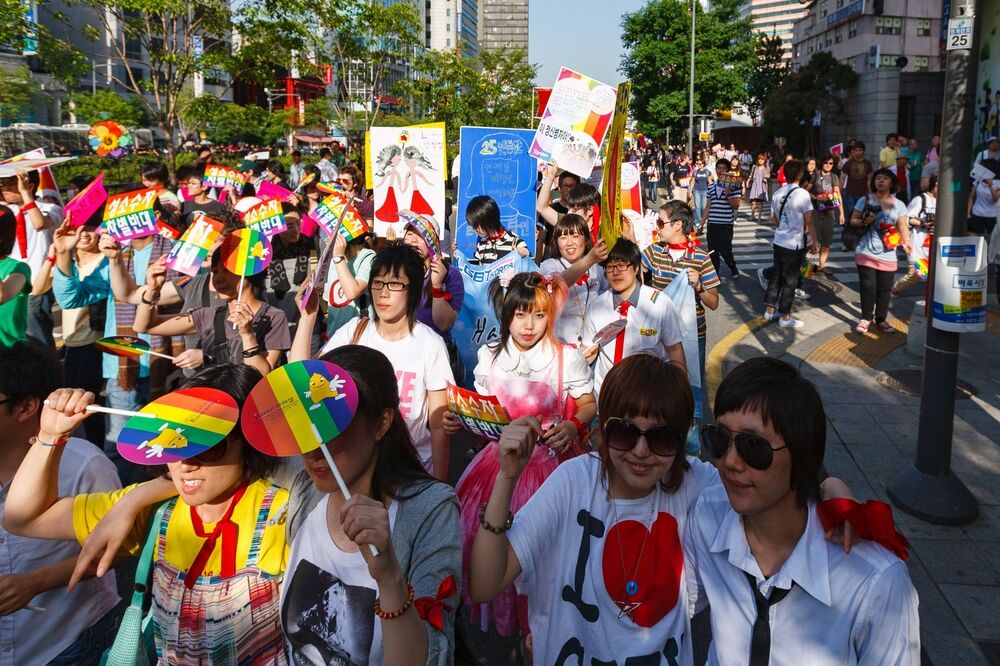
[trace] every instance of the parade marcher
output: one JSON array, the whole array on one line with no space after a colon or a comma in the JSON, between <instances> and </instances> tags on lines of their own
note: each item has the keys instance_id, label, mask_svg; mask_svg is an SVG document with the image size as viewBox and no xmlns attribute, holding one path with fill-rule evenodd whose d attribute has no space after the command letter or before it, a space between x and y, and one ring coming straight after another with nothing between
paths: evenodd
<instances>
[{"instance_id":1,"label":"parade marcher","mask_svg":"<svg viewBox=\"0 0 1000 666\"><path fill-rule=\"evenodd\" d=\"M899 155L899 150L897 145L898 139L898 134L891 133L886 136L885 145L879 152L879 168L895 168L897 159Z\"/></svg>"},{"instance_id":2,"label":"parade marcher","mask_svg":"<svg viewBox=\"0 0 1000 666\"><path fill-rule=\"evenodd\" d=\"M373 202L365 196L364 174L355 164L344 164L339 170L336 180L344 189L346 194L363 218L370 222L373 218L374 212Z\"/></svg>"},{"instance_id":3,"label":"parade marcher","mask_svg":"<svg viewBox=\"0 0 1000 666\"><path fill-rule=\"evenodd\" d=\"M760 153L750 171L749 179L750 185L748 197L750 201L751 210L750 217L751 221L763 222L763 213L768 200L770 171L766 163L766 154ZM697 221L701 219L700 215L696 217Z\"/></svg>"},{"instance_id":4,"label":"parade marcher","mask_svg":"<svg viewBox=\"0 0 1000 666\"><path fill-rule=\"evenodd\" d=\"M705 166L704 157L698 156L695 160L694 168L691 176L692 180L691 194L689 202L694 211L694 219L700 221L702 214L706 208L707 204L707 192L709 187L714 181L714 174Z\"/></svg>"},{"instance_id":5,"label":"parade marcher","mask_svg":"<svg viewBox=\"0 0 1000 666\"><path fill-rule=\"evenodd\" d=\"M929 255L929 249L934 228L936 213L936 200L938 180L936 175L931 175L928 180L928 189L913 198L908 207L907 214L910 227L910 239L911 249L909 258L910 262L907 275L897 280L892 288L892 294L897 295L912 285L920 281L921 277L917 262L923 261L925 270Z\"/></svg>"},{"instance_id":6,"label":"parade marcher","mask_svg":"<svg viewBox=\"0 0 1000 666\"><path fill-rule=\"evenodd\" d=\"M660 177L660 170L657 162L654 158L645 169L647 187L646 188L646 198L647 202L656 203L658 200L657 193Z\"/></svg>"},{"instance_id":7,"label":"parade marcher","mask_svg":"<svg viewBox=\"0 0 1000 666\"><path fill-rule=\"evenodd\" d=\"M308 279L310 262L316 250L316 240L301 234L301 213L299 208L287 202L282 202L281 207L286 226L286 230L271 237L273 253L272 261L266 270L265 291L268 304L279 309L284 313L291 335L294 335L300 312L295 300L295 296L300 286ZM314 347L318 347L319 339L319 331L314 329Z\"/></svg>"},{"instance_id":8,"label":"parade marcher","mask_svg":"<svg viewBox=\"0 0 1000 666\"><path fill-rule=\"evenodd\" d=\"M330 254L329 262L319 268L317 283L324 284L323 295L328 307L326 313L326 336L331 337L345 324L355 318L370 316L370 302L367 289L372 265L377 254L368 247L368 233L348 241L338 233L333 239L326 241L334 244Z\"/></svg>"},{"instance_id":9,"label":"parade marcher","mask_svg":"<svg viewBox=\"0 0 1000 666\"><path fill-rule=\"evenodd\" d=\"M773 260L774 270L769 280L764 299L766 320L777 319L780 328L801 328L805 323L791 315L791 308L801 275L801 268L809 236L814 251L818 250L816 243L817 236L813 221L813 207L811 197L805 189L799 186L802 163L796 160L785 162L784 169L787 183L776 191L771 202L771 222L775 229L773 244Z\"/></svg>"},{"instance_id":10,"label":"parade marcher","mask_svg":"<svg viewBox=\"0 0 1000 666\"><path fill-rule=\"evenodd\" d=\"M211 218L227 207L223 204L209 196L209 191L205 188L203 183L204 171L191 167L180 169L178 175L178 183L185 193L185 199L181 205L180 213L184 224L188 226L193 222L196 213L201 213Z\"/></svg>"},{"instance_id":11,"label":"parade marcher","mask_svg":"<svg viewBox=\"0 0 1000 666\"><path fill-rule=\"evenodd\" d=\"M582 347L586 315L593 300L608 287L603 268L599 265L607 258L607 252L602 241L595 246L588 224L584 218L574 213L568 213L560 218L553 232L553 239L558 249L558 257L545 260L539 267L543 275L561 274L568 285L568 298L558 312L554 325L555 335L560 341Z\"/></svg>"},{"instance_id":12,"label":"parade marcher","mask_svg":"<svg viewBox=\"0 0 1000 666\"><path fill-rule=\"evenodd\" d=\"M168 189L169 175L166 165L161 162L148 162L142 166L141 181L144 187L156 189L158 198L165 211L172 215L179 212L181 204L176 194Z\"/></svg>"},{"instance_id":13,"label":"parade marcher","mask_svg":"<svg viewBox=\"0 0 1000 666\"><path fill-rule=\"evenodd\" d=\"M741 363L720 383L714 405L716 424L702 428L706 451L717 467L723 484L704 491L694 507L685 541L686 558L696 561L697 588L688 589L697 608L709 603L712 635L708 665L737 664L791 666L807 662L820 666L846 664L920 664L919 620L916 594L902 559L906 550L892 525L874 542L859 542L848 552L826 539L819 485L826 438L826 417L817 389L787 362L762 356Z\"/></svg>"},{"instance_id":14,"label":"parade marcher","mask_svg":"<svg viewBox=\"0 0 1000 666\"><path fill-rule=\"evenodd\" d=\"M970 235L978 235L989 239L997 222L996 202L1000 199L1000 160L988 159L979 164L998 176L997 178L988 178L982 177L976 180L970 195L967 209L968 223L967 229Z\"/></svg>"},{"instance_id":15,"label":"parade marcher","mask_svg":"<svg viewBox=\"0 0 1000 666\"><path fill-rule=\"evenodd\" d=\"M884 333L895 333L896 329L886 322L894 277L897 267L896 248L902 245L909 255L910 250L909 227L906 206L894 196L896 185L895 175L889 169L878 169L872 176L871 188L873 193L858 201L851 217L850 225L866 229L856 247L855 260L860 278L861 318L855 329L858 333L867 333L872 322Z\"/></svg>"},{"instance_id":16,"label":"parade marcher","mask_svg":"<svg viewBox=\"0 0 1000 666\"><path fill-rule=\"evenodd\" d=\"M689 197L688 191L691 185L691 175L692 167L690 163L689 158L686 154L681 154L676 160L668 174L669 176L670 187L673 198L686 202Z\"/></svg>"},{"instance_id":17,"label":"parade marcher","mask_svg":"<svg viewBox=\"0 0 1000 666\"><path fill-rule=\"evenodd\" d=\"M0 347L10 347L18 342L26 340L27 334L28 306L29 295L32 290L31 270L27 263L18 260L10 256L15 245L17 225L17 221L13 212L5 206L0 206Z\"/></svg>"},{"instance_id":18,"label":"parade marcher","mask_svg":"<svg viewBox=\"0 0 1000 666\"><path fill-rule=\"evenodd\" d=\"M732 248L735 224L735 217L740 205L740 191L732 191L717 181L708 188L708 206L699 221L700 228L706 228L706 238L712 262L718 275L720 265L724 261L730 270L733 280L737 280L740 276ZM721 159L716 165L717 178L723 178L730 173L730 164Z\"/></svg>"},{"instance_id":19,"label":"parade marcher","mask_svg":"<svg viewBox=\"0 0 1000 666\"><path fill-rule=\"evenodd\" d=\"M289 168L288 175L288 181L289 189L296 189L304 176L305 165L302 161L302 154L300 150L295 150L291 153L292 163Z\"/></svg>"},{"instance_id":20,"label":"parade marcher","mask_svg":"<svg viewBox=\"0 0 1000 666\"><path fill-rule=\"evenodd\" d=\"M338 174L338 168L332 160L333 154L330 148L325 147L320 149L319 155L321 159L317 162L316 166L319 171L322 182L330 183L335 182Z\"/></svg>"},{"instance_id":21,"label":"parade marcher","mask_svg":"<svg viewBox=\"0 0 1000 666\"><path fill-rule=\"evenodd\" d=\"M524 240L503 227L499 207L490 196L480 195L471 199L466 210L466 218L468 226L479 237L474 256L470 261L482 265L490 264L516 251L523 256L529 256L530 252Z\"/></svg>"},{"instance_id":22,"label":"parade marcher","mask_svg":"<svg viewBox=\"0 0 1000 666\"><path fill-rule=\"evenodd\" d=\"M814 239L819 247L818 270L827 274L833 273L827 263L836 225L843 226L847 220L838 179L833 172L834 164L834 157L828 154L822 158L820 169L814 172L808 183L803 186L812 196Z\"/></svg>"},{"instance_id":23,"label":"parade marcher","mask_svg":"<svg viewBox=\"0 0 1000 666\"><path fill-rule=\"evenodd\" d=\"M852 148L848 159L842 167L842 180L841 187L844 198L845 215L850 216L859 200L867 196L870 190L871 175L873 171L871 162L864 157L866 147L862 141L855 141Z\"/></svg>"},{"instance_id":24,"label":"parade marcher","mask_svg":"<svg viewBox=\"0 0 1000 666\"><path fill-rule=\"evenodd\" d=\"M474 371L476 392L496 396L511 419L524 416L541 417L542 445L537 446L514 487L509 510L515 515L559 464L584 452L590 423L596 414L591 371L579 350L556 340L553 327L559 307L566 297L566 286L559 277L551 278L537 273L522 273L515 275L501 275L490 289L501 330L499 343L478 347L478 363ZM466 469L455 488L460 501L465 560L464 575L468 577L468 557L479 526L480 510L489 499L501 465L499 445L493 440L477 454ZM524 638L528 635L526 598L516 598L513 587L508 588L486 605L473 603L466 586L462 594L471 611L471 620L487 632L492 624L501 635L509 635L517 629Z\"/></svg>"}]
</instances>

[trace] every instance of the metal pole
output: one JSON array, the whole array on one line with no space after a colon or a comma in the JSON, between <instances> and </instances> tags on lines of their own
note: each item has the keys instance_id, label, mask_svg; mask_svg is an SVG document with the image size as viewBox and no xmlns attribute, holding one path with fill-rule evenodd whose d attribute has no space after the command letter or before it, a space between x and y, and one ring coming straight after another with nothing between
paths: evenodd
<instances>
[{"instance_id":1,"label":"metal pole","mask_svg":"<svg viewBox=\"0 0 1000 666\"><path fill-rule=\"evenodd\" d=\"M928 522L949 525L965 524L975 519L979 512L975 497L951 470L954 408L960 334L941 330L933 326L929 317L926 326L926 337L916 459L915 465L902 471L888 484L887 491L892 502L902 510ZM943 125L940 157L941 169L935 233L937 237L966 235L965 213L969 195L969 172L973 126L975 115L976 56L981 28L983 0L952 0L951 18L973 18L973 37L968 49L948 50L943 117L949 120ZM934 303L935 258L932 256L928 303Z\"/></svg>"},{"instance_id":2,"label":"metal pole","mask_svg":"<svg viewBox=\"0 0 1000 666\"><path fill-rule=\"evenodd\" d=\"M694 87L695 65L695 30L696 8L697 0L692 0L691 11L692 15L691 26L690 63L689 113L688 157L693 156L694 111Z\"/></svg>"},{"instance_id":3,"label":"metal pole","mask_svg":"<svg viewBox=\"0 0 1000 666\"><path fill-rule=\"evenodd\" d=\"M92 95L96 93L96 60L92 58Z\"/></svg>"}]
</instances>

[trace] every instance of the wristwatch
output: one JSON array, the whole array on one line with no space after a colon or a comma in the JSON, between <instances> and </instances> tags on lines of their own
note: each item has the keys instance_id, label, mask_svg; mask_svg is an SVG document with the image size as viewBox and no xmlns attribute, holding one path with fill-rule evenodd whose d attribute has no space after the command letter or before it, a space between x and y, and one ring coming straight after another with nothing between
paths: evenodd
<instances>
[{"instance_id":1,"label":"wristwatch","mask_svg":"<svg viewBox=\"0 0 1000 666\"><path fill-rule=\"evenodd\" d=\"M332 258L332 262L336 264L340 264L346 260L346 256L333 256Z\"/></svg>"}]
</instances>

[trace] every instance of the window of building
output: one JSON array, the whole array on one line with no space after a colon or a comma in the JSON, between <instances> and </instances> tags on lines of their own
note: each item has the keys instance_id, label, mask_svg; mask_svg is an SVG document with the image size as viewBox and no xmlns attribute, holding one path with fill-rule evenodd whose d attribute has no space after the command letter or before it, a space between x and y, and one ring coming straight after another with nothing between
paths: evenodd
<instances>
[{"instance_id":1,"label":"window of building","mask_svg":"<svg viewBox=\"0 0 1000 666\"><path fill-rule=\"evenodd\" d=\"M929 66L929 56L917 56L913 58L913 67L915 71L927 71Z\"/></svg>"},{"instance_id":2,"label":"window of building","mask_svg":"<svg viewBox=\"0 0 1000 666\"><path fill-rule=\"evenodd\" d=\"M835 33L834 42L838 44L842 42L844 34L843 28L838 28Z\"/></svg>"},{"instance_id":3,"label":"window of building","mask_svg":"<svg viewBox=\"0 0 1000 666\"><path fill-rule=\"evenodd\" d=\"M826 17L828 13L828 0L820 0L818 8L819 10L819 16L821 19Z\"/></svg>"},{"instance_id":4,"label":"window of building","mask_svg":"<svg viewBox=\"0 0 1000 666\"><path fill-rule=\"evenodd\" d=\"M446 46L449 47L451 46L451 40L452 39L448 38L446 40Z\"/></svg>"},{"instance_id":5,"label":"window of building","mask_svg":"<svg viewBox=\"0 0 1000 666\"><path fill-rule=\"evenodd\" d=\"M902 20L900 17L878 16L875 19L875 30L876 34L896 35L900 35L902 31Z\"/></svg>"},{"instance_id":6,"label":"window of building","mask_svg":"<svg viewBox=\"0 0 1000 666\"><path fill-rule=\"evenodd\" d=\"M916 26L917 36L930 36L931 32L931 19L918 19L916 22Z\"/></svg>"},{"instance_id":7,"label":"window of building","mask_svg":"<svg viewBox=\"0 0 1000 666\"><path fill-rule=\"evenodd\" d=\"M841 9L844 5L845 0L836 0L836 9Z\"/></svg>"},{"instance_id":8,"label":"window of building","mask_svg":"<svg viewBox=\"0 0 1000 666\"><path fill-rule=\"evenodd\" d=\"M853 20L848 23L848 40L857 36L858 26L858 20Z\"/></svg>"},{"instance_id":9,"label":"window of building","mask_svg":"<svg viewBox=\"0 0 1000 666\"><path fill-rule=\"evenodd\" d=\"M891 54L882 54L880 58L880 65L883 67L895 67L899 56Z\"/></svg>"},{"instance_id":10,"label":"window of building","mask_svg":"<svg viewBox=\"0 0 1000 666\"><path fill-rule=\"evenodd\" d=\"M451 12L450 8L446 8L446 17L450 17L451 16Z\"/></svg>"}]
</instances>

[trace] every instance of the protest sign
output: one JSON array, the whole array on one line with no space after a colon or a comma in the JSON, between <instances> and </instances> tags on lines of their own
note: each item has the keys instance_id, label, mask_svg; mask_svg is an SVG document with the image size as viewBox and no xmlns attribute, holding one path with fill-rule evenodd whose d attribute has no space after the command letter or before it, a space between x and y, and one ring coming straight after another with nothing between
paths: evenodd
<instances>
[{"instance_id":1,"label":"protest sign","mask_svg":"<svg viewBox=\"0 0 1000 666\"><path fill-rule=\"evenodd\" d=\"M171 249L166 258L166 267L193 277L197 274L223 229L223 223L210 218L200 213L179 240Z\"/></svg>"},{"instance_id":2,"label":"protest sign","mask_svg":"<svg viewBox=\"0 0 1000 666\"><path fill-rule=\"evenodd\" d=\"M0 163L0 177L10 177L15 176L17 170L38 170L53 166L75 159L75 157L53 157L51 158L32 158L14 161L9 161Z\"/></svg>"},{"instance_id":3,"label":"protest sign","mask_svg":"<svg viewBox=\"0 0 1000 666\"><path fill-rule=\"evenodd\" d=\"M248 209L243 216L244 226L255 228L267 236L271 237L287 230L287 225L282 210L282 201L276 198L272 198L261 202Z\"/></svg>"},{"instance_id":4,"label":"protest sign","mask_svg":"<svg viewBox=\"0 0 1000 666\"><path fill-rule=\"evenodd\" d=\"M622 162L620 183L623 211L632 211L641 216L643 212L641 190L639 162Z\"/></svg>"},{"instance_id":5,"label":"protest sign","mask_svg":"<svg viewBox=\"0 0 1000 666\"><path fill-rule=\"evenodd\" d=\"M39 174L39 184L35 195L40 198L45 198L62 205L63 201L60 192L50 168L46 167L38 168ZM46 159L45 150L42 148L35 149L0 161L0 165L6 165L31 159Z\"/></svg>"},{"instance_id":6,"label":"protest sign","mask_svg":"<svg viewBox=\"0 0 1000 666\"><path fill-rule=\"evenodd\" d=\"M609 127L615 107L616 89L562 66L531 145L530 154L542 161L553 162L585 179L590 176L597 159L599 148Z\"/></svg>"},{"instance_id":7,"label":"protest sign","mask_svg":"<svg viewBox=\"0 0 1000 666\"><path fill-rule=\"evenodd\" d=\"M730 197L740 196L742 192L743 182L742 176L738 173L730 173L728 174L722 174L717 177L718 186L725 189Z\"/></svg>"},{"instance_id":8,"label":"protest sign","mask_svg":"<svg viewBox=\"0 0 1000 666\"><path fill-rule=\"evenodd\" d=\"M235 169L221 165L216 165L208 164L205 169L203 180L204 187L208 189L219 189L230 186L238 192L242 192L247 178L240 172Z\"/></svg>"},{"instance_id":9,"label":"protest sign","mask_svg":"<svg viewBox=\"0 0 1000 666\"><path fill-rule=\"evenodd\" d=\"M156 218L153 207L157 199L158 190L154 187L115 195L108 198L105 208L103 225L105 229L116 241L121 242L153 235L158 233Z\"/></svg>"},{"instance_id":10,"label":"protest sign","mask_svg":"<svg viewBox=\"0 0 1000 666\"><path fill-rule=\"evenodd\" d=\"M449 410L455 415L464 429L476 435L492 439L498 439L503 427L511 421L506 411L495 396L479 394L473 391L467 390L449 383L447 387L447 397Z\"/></svg>"},{"instance_id":11,"label":"protest sign","mask_svg":"<svg viewBox=\"0 0 1000 666\"><path fill-rule=\"evenodd\" d=\"M346 196L338 192L333 192L319 203L309 216L321 227L328 236L336 232L340 233L348 242L370 231L367 223L352 203L348 201Z\"/></svg>"},{"instance_id":12,"label":"protest sign","mask_svg":"<svg viewBox=\"0 0 1000 666\"><path fill-rule=\"evenodd\" d=\"M398 237L402 237L405 225L397 213L402 210L432 217L437 220L445 220L445 131L443 122L429 126L395 127L373 127L370 132L370 159L372 178L369 182L374 190L374 232L384 237L391 226Z\"/></svg>"},{"instance_id":13,"label":"protest sign","mask_svg":"<svg viewBox=\"0 0 1000 666\"><path fill-rule=\"evenodd\" d=\"M600 227L601 235L608 248L612 248L622 232L621 162L624 156L624 144L625 124L628 114L631 90L631 83L627 81L618 85L614 115L609 134L601 189L602 196L601 200Z\"/></svg>"},{"instance_id":14,"label":"protest sign","mask_svg":"<svg viewBox=\"0 0 1000 666\"><path fill-rule=\"evenodd\" d=\"M273 198L285 201L294 194L292 191L268 181L263 181L256 186L256 195L262 199Z\"/></svg>"},{"instance_id":15,"label":"protest sign","mask_svg":"<svg viewBox=\"0 0 1000 666\"><path fill-rule=\"evenodd\" d=\"M95 214L108 198L108 194L103 185L104 172L100 172L95 179L75 196L64 208L64 217L70 219L72 228L77 228L85 224L90 217Z\"/></svg>"},{"instance_id":16,"label":"protest sign","mask_svg":"<svg viewBox=\"0 0 1000 666\"><path fill-rule=\"evenodd\" d=\"M457 204L457 223L455 235L458 250L471 257L475 252L478 238L466 222L466 209L471 198L483 194L493 197L500 209L502 226L522 238L528 245L532 256L535 252L535 186L537 179L537 160L528 153L534 132L524 129L461 127L460 132L460 162Z\"/></svg>"}]
</instances>

